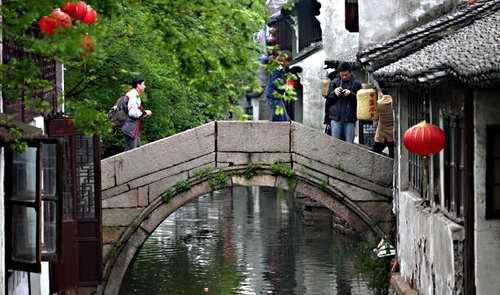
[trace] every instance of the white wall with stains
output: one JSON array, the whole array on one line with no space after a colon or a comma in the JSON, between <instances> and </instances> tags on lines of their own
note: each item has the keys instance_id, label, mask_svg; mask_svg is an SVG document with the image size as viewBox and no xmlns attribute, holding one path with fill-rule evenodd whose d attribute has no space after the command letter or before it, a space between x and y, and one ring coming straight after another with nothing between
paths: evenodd
<instances>
[{"instance_id":1,"label":"white wall with stains","mask_svg":"<svg viewBox=\"0 0 500 295\"><path fill-rule=\"evenodd\" d=\"M371 45L375 44L396 36L408 29L440 16L456 7L460 3L468 2L464 0L422 0L404 1L382 0L375 1L371 0L358 0L359 11L360 49L364 49Z\"/></svg>"},{"instance_id":2,"label":"white wall with stains","mask_svg":"<svg viewBox=\"0 0 500 295\"><path fill-rule=\"evenodd\" d=\"M493 124L500 124L498 100L500 99L500 92L498 88L494 90L490 90L476 91L475 96L474 130L475 136L474 153L474 172L475 216L475 235L476 287L477 294L500 294L500 219L485 219L486 213L486 144L487 140L486 131L486 126Z\"/></svg>"}]
</instances>

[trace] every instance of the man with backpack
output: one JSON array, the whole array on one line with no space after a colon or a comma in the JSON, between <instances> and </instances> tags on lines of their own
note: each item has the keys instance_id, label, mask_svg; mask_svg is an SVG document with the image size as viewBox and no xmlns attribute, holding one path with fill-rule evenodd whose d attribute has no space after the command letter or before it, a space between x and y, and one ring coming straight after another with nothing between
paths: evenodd
<instances>
[{"instance_id":1,"label":"man with backpack","mask_svg":"<svg viewBox=\"0 0 500 295\"><path fill-rule=\"evenodd\" d=\"M124 122L121 126L121 130L124 136L126 143L126 147L125 151L133 149L140 146L140 136L142 119L151 116L152 112L149 110L145 110L143 106L141 101L140 96L144 91L146 87L144 79L135 79L132 83L132 89L126 93L126 97L123 102L126 106L127 117Z\"/></svg>"}]
</instances>

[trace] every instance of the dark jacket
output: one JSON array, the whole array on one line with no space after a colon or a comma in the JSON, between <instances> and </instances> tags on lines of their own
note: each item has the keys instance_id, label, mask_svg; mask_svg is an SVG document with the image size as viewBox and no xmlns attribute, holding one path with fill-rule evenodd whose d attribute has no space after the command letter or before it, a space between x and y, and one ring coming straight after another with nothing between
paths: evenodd
<instances>
[{"instance_id":1,"label":"dark jacket","mask_svg":"<svg viewBox=\"0 0 500 295\"><path fill-rule=\"evenodd\" d=\"M285 103L282 99L274 97L274 91L280 94L284 94L284 90L280 90L275 84L277 80L281 79L285 83L285 79L286 73L285 69L278 69L270 73L269 81L267 87L265 91L265 96L269 105L271 106L272 116L271 121L288 121L289 117L286 111ZM276 107L279 106L284 110L284 114L276 114Z\"/></svg>"},{"instance_id":2,"label":"dark jacket","mask_svg":"<svg viewBox=\"0 0 500 295\"><path fill-rule=\"evenodd\" d=\"M340 77L337 77L330 83L327 97L326 98L326 105L325 107L328 111L329 119L341 122L356 122L357 118L356 116L357 110L356 111L357 105L356 94L361 88L361 83L352 76L350 80L346 81L342 81ZM348 96L336 96L334 91L337 87L341 87L344 89L349 89L352 93Z\"/></svg>"}]
</instances>

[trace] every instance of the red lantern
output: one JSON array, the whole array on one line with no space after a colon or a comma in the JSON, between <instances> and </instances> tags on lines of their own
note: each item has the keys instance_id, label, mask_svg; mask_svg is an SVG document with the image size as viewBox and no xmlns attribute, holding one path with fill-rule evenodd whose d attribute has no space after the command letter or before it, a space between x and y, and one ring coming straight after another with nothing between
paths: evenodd
<instances>
[{"instance_id":1,"label":"red lantern","mask_svg":"<svg viewBox=\"0 0 500 295\"><path fill-rule=\"evenodd\" d=\"M62 7L61 9L70 16L74 18L75 18L76 8L76 3L72 2L66 2Z\"/></svg>"},{"instance_id":2,"label":"red lantern","mask_svg":"<svg viewBox=\"0 0 500 295\"><path fill-rule=\"evenodd\" d=\"M96 46L92 37L87 34L85 35L84 35L80 44L80 47L84 50L80 55L81 59L87 59L90 55L91 53L95 51L96 47Z\"/></svg>"},{"instance_id":3,"label":"red lantern","mask_svg":"<svg viewBox=\"0 0 500 295\"><path fill-rule=\"evenodd\" d=\"M407 130L404 135L404 144L407 149L411 152L421 156L429 156L433 154L439 153L443 148L445 144L445 134L443 130L436 126L423 121Z\"/></svg>"},{"instance_id":4,"label":"red lantern","mask_svg":"<svg viewBox=\"0 0 500 295\"><path fill-rule=\"evenodd\" d=\"M70 28L72 25L71 19L69 15L59 9L54 9L50 16L56 20L57 20L57 26L61 25L65 28Z\"/></svg>"},{"instance_id":5,"label":"red lantern","mask_svg":"<svg viewBox=\"0 0 500 295\"><path fill-rule=\"evenodd\" d=\"M39 20L38 24L41 31L46 33L49 35L53 35L54 33L54 29L59 26L59 21L49 16L44 16Z\"/></svg>"},{"instance_id":6,"label":"red lantern","mask_svg":"<svg viewBox=\"0 0 500 295\"><path fill-rule=\"evenodd\" d=\"M87 6L87 12L85 16L81 21L89 25L94 24L96 20L96 12L91 6Z\"/></svg>"},{"instance_id":7,"label":"red lantern","mask_svg":"<svg viewBox=\"0 0 500 295\"><path fill-rule=\"evenodd\" d=\"M298 82L299 81L290 79L288 80L287 81L287 85L290 87L294 89L297 87Z\"/></svg>"},{"instance_id":8,"label":"red lantern","mask_svg":"<svg viewBox=\"0 0 500 295\"><path fill-rule=\"evenodd\" d=\"M73 17L78 20L82 20L84 19L86 15L88 10L87 5L85 2L81 1L76 4L76 6L75 13Z\"/></svg>"}]
</instances>

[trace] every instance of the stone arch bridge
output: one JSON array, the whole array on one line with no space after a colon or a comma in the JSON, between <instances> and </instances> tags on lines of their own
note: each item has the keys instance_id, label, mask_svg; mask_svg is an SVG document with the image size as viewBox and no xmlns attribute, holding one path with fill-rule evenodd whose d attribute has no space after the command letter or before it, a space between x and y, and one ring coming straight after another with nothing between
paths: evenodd
<instances>
[{"instance_id":1,"label":"stone arch bridge","mask_svg":"<svg viewBox=\"0 0 500 295\"><path fill-rule=\"evenodd\" d=\"M357 232L369 232L376 236L382 236L390 230L391 223L393 160L372 152L363 147L334 139L316 130L294 122L289 123L217 121L206 124L101 161L104 274L103 282L98 289L98 294L114 295L118 294L122 279L131 261L143 243L161 222L177 209L202 195L223 187L236 186L268 186L297 191L315 200L331 210L336 218ZM278 162L285 163L291 168L279 169ZM295 176L287 177L292 170Z\"/></svg>"}]
</instances>

